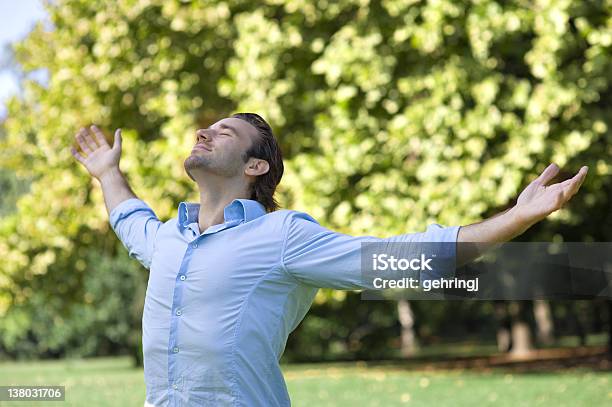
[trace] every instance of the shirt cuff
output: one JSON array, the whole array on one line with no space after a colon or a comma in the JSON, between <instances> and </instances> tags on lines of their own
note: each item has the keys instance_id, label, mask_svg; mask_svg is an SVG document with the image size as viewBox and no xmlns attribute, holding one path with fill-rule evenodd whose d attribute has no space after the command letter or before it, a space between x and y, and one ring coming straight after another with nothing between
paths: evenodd
<instances>
[{"instance_id":1,"label":"shirt cuff","mask_svg":"<svg viewBox=\"0 0 612 407\"><path fill-rule=\"evenodd\" d=\"M447 277L451 275L455 276L456 270L457 242L460 226L453 226L447 227L437 224L430 224L426 231L436 238L429 240L431 242L438 242L443 243L438 250L440 250L439 256L444 260L441 274L435 273L439 277Z\"/></svg>"},{"instance_id":2,"label":"shirt cuff","mask_svg":"<svg viewBox=\"0 0 612 407\"><path fill-rule=\"evenodd\" d=\"M144 210L154 212L145 202L140 199L136 198L129 198L131 199L124 200L111 211L109 217L109 222L114 231L115 230L119 222L134 212L141 210Z\"/></svg>"},{"instance_id":3,"label":"shirt cuff","mask_svg":"<svg viewBox=\"0 0 612 407\"><path fill-rule=\"evenodd\" d=\"M461 226L455 226L445 227L439 224L430 224L427 229L428 232L432 232L436 239L431 241L447 243L456 243L452 244L444 245L445 249L446 255L454 258L456 255L456 244L458 237L458 233Z\"/></svg>"}]
</instances>

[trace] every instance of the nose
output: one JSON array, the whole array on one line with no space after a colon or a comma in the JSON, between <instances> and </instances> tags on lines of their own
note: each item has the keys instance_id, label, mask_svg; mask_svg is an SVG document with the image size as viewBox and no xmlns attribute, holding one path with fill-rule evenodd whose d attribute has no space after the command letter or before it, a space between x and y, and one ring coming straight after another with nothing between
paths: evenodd
<instances>
[{"instance_id":1,"label":"nose","mask_svg":"<svg viewBox=\"0 0 612 407\"><path fill-rule=\"evenodd\" d=\"M201 138L204 139L205 141L209 141L211 138L211 134L208 132L211 130L207 129L199 129L196 131L196 135L198 139L198 142Z\"/></svg>"}]
</instances>

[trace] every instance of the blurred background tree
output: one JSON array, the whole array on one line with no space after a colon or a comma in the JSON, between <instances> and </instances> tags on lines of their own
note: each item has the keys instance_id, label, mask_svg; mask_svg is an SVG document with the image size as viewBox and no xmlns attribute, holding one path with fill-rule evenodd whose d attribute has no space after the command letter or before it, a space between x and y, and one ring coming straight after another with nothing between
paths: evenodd
<instances>
[{"instance_id":1,"label":"blurred background tree","mask_svg":"<svg viewBox=\"0 0 612 407\"><path fill-rule=\"evenodd\" d=\"M610 2L534 1L488 1L345 0L189 1L167 0L121 0L95 3L76 0L58 0L47 4L53 29L39 25L13 50L23 72L47 69L50 79L46 86L24 78L24 96L10 100L0 145L0 183L11 193L3 197L0 242L0 350L12 357L117 354L127 352L139 356L139 323L147 275L127 254L109 227L100 188L74 161L68 151L77 128L94 122L111 134L116 127L124 128L122 167L137 195L149 203L163 221L175 215L179 201L197 201L197 192L181 166L193 143L195 130L235 111L258 111L273 125L287 160L287 171L279 192L285 206L309 212L325 226L345 233L384 236L421 231L430 223L453 225L472 223L509 207L522 188L552 161L564 168L563 176L589 164L589 177L570 205L522 236L522 240L611 241L611 68L612 22ZM527 326L527 336L535 322L523 312L499 316L492 303L405 302L398 304L360 301L358 293L321 290L310 313L287 344L287 360L345 357L373 358L412 354L416 346L454 337L494 341L504 319ZM606 306L587 301L587 313L605 319ZM542 304L537 304L536 320L542 320ZM584 330L604 329L593 323Z\"/></svg>"}]
</instances>

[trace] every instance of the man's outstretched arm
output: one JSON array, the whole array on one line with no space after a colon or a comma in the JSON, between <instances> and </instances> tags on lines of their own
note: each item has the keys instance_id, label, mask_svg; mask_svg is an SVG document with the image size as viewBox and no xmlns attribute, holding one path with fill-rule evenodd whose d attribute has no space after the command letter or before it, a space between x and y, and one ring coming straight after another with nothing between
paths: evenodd
<instances>
[{"instance_id":1,"label":"man's outstretched arm","mask_svg":"<svg viewBox=\"0 0 612 407\"><path fill-rule=\"evenodd\" d=\"M554 164L550 164L541 175L528 185L518 197L516 205L504 212L481 222L461 227L458 233L457 241L458 245L457 252L457 264L462 265L478 257L484 252L497 244L508 241L522 234L533 225L546 217L553 212L561 208L578 190L586 177L588 167L583 166L575 176L565 181L550 185L546 185L559 173L559 168Z\"/></svg>"},{"instance_id":2,"label":"man's outstretched arm","mask_svg":"<svg viewBox=\"0 0 612 407\"><path fill-rule=\"evenodd\" d=\"M124 201L131 198L137 198L124 177L120 170L119 163L121 155L122 138L121 137L121 129L116 130L112 148L108 143L101 130L94 125L91 129L93 133L93 137L86 128L81 128L75 136L77 142L81 149L86 155L84 156L72 147L71 151L74 157L85 167L92 177L96 178L100 182L103 192L107 212L110 214L114 208Z\"/></svg>"},{"instance_id":3,"label":"man's outstretched arm","mask_svg":"<svg viewBox=\"0 0 612 407\"><path fill-rule=\"evenodd\" d=\"M128 250L130 256L136 258L149 270L151 264L155 246L156 235L162 223L151 208L134 194L120 170L119 163L121 152L121 130L117 128L112 148L108 144L102 132L96 126L92 126L93 138L86 129L81 129L75 137L85 156L78 152L73 147L72 153L79 162L84 165L88 172L99 181L102 187L106 208L108 212L111 226L123 244Z\"/></svg>"}]
</instances>

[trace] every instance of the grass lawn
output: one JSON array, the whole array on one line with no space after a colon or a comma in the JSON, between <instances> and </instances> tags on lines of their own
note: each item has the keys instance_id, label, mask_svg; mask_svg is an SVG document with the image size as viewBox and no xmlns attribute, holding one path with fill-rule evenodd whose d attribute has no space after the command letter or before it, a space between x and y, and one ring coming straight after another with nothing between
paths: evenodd
<instances>
[{"instance_id":1,"label":"grass lawn","mask_svg":"<svg viewBox=\"0 0 612 407\"><path fill-rule=\"evenodd\" d=\"M401 369L400 365L371 367L359 363L288 365L283 368L293 405L297 407L304 406L462 406L485 405L508 406L612 406L612 372L599 372L582 369L545 373L509 373L502 370L491 370L482 372L454 370L418 371ZM51 402L0 402L1 406L138 406L143 406L145 389L142 370L132 368L128 358L97 358L93 359L0 364L0 385L21 385L50 384L66 386L66 399L65 403Z\"/></svg>"}]
</instances>

